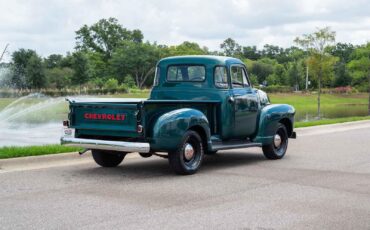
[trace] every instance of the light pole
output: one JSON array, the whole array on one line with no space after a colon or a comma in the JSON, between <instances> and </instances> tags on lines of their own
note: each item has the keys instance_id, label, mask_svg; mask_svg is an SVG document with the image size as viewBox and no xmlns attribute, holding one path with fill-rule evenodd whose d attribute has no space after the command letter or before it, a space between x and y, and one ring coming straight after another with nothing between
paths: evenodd
<instances>
[{"instance_id":1,"label":"light pole","mask_svg":"<svg viewBox=\"0 0 370 230\"><path fill-rule=\"evenodd\" d=\"M308 64L306 67L306 88L305 86L307 92L308 88Z\"/></svg>"}]
</instances>

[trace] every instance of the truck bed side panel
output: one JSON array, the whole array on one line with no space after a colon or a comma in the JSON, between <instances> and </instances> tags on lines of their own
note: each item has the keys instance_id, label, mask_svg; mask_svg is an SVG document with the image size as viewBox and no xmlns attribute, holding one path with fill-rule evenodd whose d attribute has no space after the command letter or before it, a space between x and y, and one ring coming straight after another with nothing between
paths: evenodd
<instances>
[{"instance_id":1,"label":"truck bed side panel","mask_svg":"<svg viewBox=\"0 0 370 230\"><path fill-rule=\"evenodd\" d=\"M151 101L149 100L144 102L143 111L142 117L144 118L143 122L146 131L145 136L150 138L152 135L153 128L157 119L163 114L171 111L183 108L189 108L196 109L202 112L207 118L210 126L210 130L211 134L215 134L219 132L219 121L217 120L219 109L220 102L216 101L193 101L165 100L161 101L153 100Z\"/></svg>"}]
</instances>

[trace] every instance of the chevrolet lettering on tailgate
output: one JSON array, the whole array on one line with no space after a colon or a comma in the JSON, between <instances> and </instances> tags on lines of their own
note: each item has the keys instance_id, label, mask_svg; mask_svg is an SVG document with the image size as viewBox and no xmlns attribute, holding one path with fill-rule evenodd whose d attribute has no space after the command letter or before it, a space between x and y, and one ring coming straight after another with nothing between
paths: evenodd
<instances>
[{"instance_id":1,"label":"chevrolet lettering on tailgate","mask_svg":"<svg viewBox=\"0 0 370 230\"><path fill-rule=\"evenodd\" d=\"M89 113L85 113L84 116L85 119L92 120L114 120L121 121L125 120L126 114L105 114Z\"/></svg>"}]
</instances>

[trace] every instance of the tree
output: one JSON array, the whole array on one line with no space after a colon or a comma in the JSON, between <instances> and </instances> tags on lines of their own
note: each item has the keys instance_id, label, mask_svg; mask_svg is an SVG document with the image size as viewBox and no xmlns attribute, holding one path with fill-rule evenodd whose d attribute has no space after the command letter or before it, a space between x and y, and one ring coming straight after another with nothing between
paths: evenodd
<instances>
[{"instance_id":1,"label":"tree","mask_svg":"<svg viewBox=\"0 0 370 230\"><path fill-rule=\"evenodd\" d=\"M87 60L88 58L89 66L90 76L92 79L96 79L100 78L106 80L113 75L113 71L109 63L104 61L104 55L100 53L92 51L88 51L86 52L85 53Z\"/></svg>"},{"instance_id":2,"label":"tree","mask_svg":"<svg viewBox=\"0 0 370 230\"><path fill-rule=\"evenodd\" d=\"M227 38L221 45L220 43L220 48L222 49L225 56L227 56L236 57L241 56L242 52L241 47L236 41L231 38Z\"/></svg>"},{"instance_id":3,"label":"tree","mask_svg":"<svg viewBox=\"0 0 370 230\"><path fill-rule=\"evenodd\" d=\"M249 72L254 75L257 76L258 83L262 83L266 80L269 75L273 74L274 70L273 65L269 63L265 63L266 60L265 59L261 59L257 61L254 61L252 64Z\"/></svg>"},{"instance_id":4,"label":"tree","mask_svg":"<svg viewBox=\"0 0 370 230\"><path fill-rule=\"evenodd\" d=\"M320 117L320 104L321 88L323 73L325 71L325 67L330 67L329 63L332 61L331 56L327 51L327 47L335 41L335 37L336 33L333 31L331 31L329 27L325 27L317 30L317 31L311 34L305 34L301 37L302 38L298 37L293 41L304 48L308 51L310 55L309 59L312 63L316 63L310 68L313 69L318 80L318 96L317 100L318 104L318 108L317 113L319 119Z\"/></svg>"},{"instance_id":5,"label":"tree","mask_svg":"<svg viewBox=\"0 0 370 230\"><path fill-rule=\"evenodd\" d=\"M256 60L260 58L261 56L261 55L257 49L256 46L244 46L246 47L242 47L242 53L243 57L251 60Z\"/></svg>"},{"instance_id":6,"label":"tree","mask_svg":"<svg viewBox=\"0 0 370 230\"><path fill-rule=\"evenodd\" d=\"M131 31L124 28L119 24L117 19L113 18L108 19L102 19L97 22L91 26L85 25L76 32L76 49L79 50L90 51L94 51L100 53L104 55L104 60L107 61L110 59L115 48L123 41L130 41L138 43L142 43L143 37L141 30L135 30Z\"/></svg>"},{"instance_id":7,"label":"tree","mask_svg":"<svg viewBox=\"0 0 370 230\"><path fill-rule=\"evenodd\" d=\"M352 54L355 49L355 48L352 44L342 43L338 43L333 46L329 46L327 47L327 51L332 55L338 57L340 60L340 62L348 63L351 59Z\"/></svg>"},{"instance_id":8,"label":"tree","mask_svg":"<svg viewBox=\"0 0 370 230\"><path fill-rule=\"evenodd\" d=\"M294 63L289 63L287 73L289 85L294 86L294 88L297 92L299 90L300 86L301 79L300 74L298 69L298 65L295 61Z\"/></svg>"},{"instance_id":9,"label":"tree","mask_svg":"<svg viewBox=\"0 0 370 230\"><path fill-rule=\"evenodd\" d=\"M50 55L46 58L44 60L45 67L48 69L57 68L55 67L60 67L63 59L63 56L59 54L54 54Z\"/></svg>"},{"instance_id":10,"label":"tree","mask_svg":"<svg viewBox=\"0 0 370 230\"><path fill-rule=\"evenodd\" d=\"M317 84L317 86L330 87L331 86L335 76L334 67L338 60L338 58L330 55L325 57L321 59L314 56L311 56L307 59L307 63L309 67L310 71L314 78L313 77L313 82ZM319 77L318 77L321 73L321 81Z\"/></svg>"},{"instance_id":11,"label":"tree","mask_svg":"<svg viewBox=\"0 0 370 230\"><path fill-rule=\"evenodd\" d=\"M134 76L137 87L142 88L150 75L154 74L155 66L157 62L160 58L161 53L157 46L148 42L144 43L140 43L129 41L125 41L119 46L113 54L111 62L113 69L115 69L115 73L122 78L128 75Z\"/></svg>"},{"instance_id":12,"label":"tree","mask_svg":"<svg viewBox=\"0 0 370 230\"><path fill-rule=\"evenodd\" d=\"M277 56L284 52L284 49L278 46L271 45L267 44L265 44L261 53L263 54L261 55L271 59L277 59Z\"/></svg>"},{"instance_id":13,"label":"tree","mask_svg":"<svg viewBox=\"0 0 370 230\"><path fill-rule=\"evenodd\" d=\"M359 79L363 81L361 82L366 82L366 77L368 81L369 102L368 107L368 113L370 116L370 42L366 43L368 44L359 47L355 50L353 55L352 56L353 60L348 63L348 67L353 75L355 79Z\"/></svg>"},{"instance_id":14,"label":"tree","mask_svg":"<svg viewBox=\"0 0 370 230\"><path fill-rule=\"evenodd\" d=\"M181 44L176 46L172 46L168 48L168 55L165 56L173 56L192 55L203 55L208 53L207 49L209 48L203 47L205 48L201 48L198 43L186 41Z\"/></svg>"},{"instance_id":15,"label":"tree","mask_svg":"<svg viewBox=\"0 0 370 230\"><path fill-rule=\"evenodd\" d=\"M35 89L40 89L46 86L46 80L43 66L41 57L37 56L39 55L33 54L29 59L27 63L26 70L26 80L28 88Z\"/></svg>"},{"instance_id":16,"label":"tree","mask_svg":"<svg viewBox=\"0 0 370 230\"><path fill-rule=\"evenodd\" d=\"M73 76L74 72L71 68L67 67L62 67L64 68L55 67L57 68L47 69L45 71L45 75L48 83L48 87L60 89L62 89L71 84L71 80Z\"/></svg>"},{"instance_id":17,"label":"tree","mask_svg":"<svg viewBox=\"0 0 370 230\"><path fill-rule=\"evenodd\" d=\"M60 67L64 68L65 67L72 68L73 66L74 59L73 55L69 52L67 52L66 56L62 58L62 60L60 62Z\"/></svg>"},{"instance_id":18,"label":"tree","mask_svg":"<svg viewBox=\"0 0 370 230\"><path fill-rule=\"evenodd\" d=\"M281 64L276 63L274 66L274 74L276 77L276 84L281 85L286 85L288 84L287 80L288 80L286 71L283 65Z\"/></svg>"},{"instance_id":19,"label":"tree","mask_svg":"<svg viewBox=\"0 0 370 230\"><path fill-rule=\"evenodd\" d=\"M3 50L0 54L0 64L2 60L4 56L4 55L6 52L9 45L10 44L6 44L5 48Z\"/></svg>"},{"instance_id":20,"label":"tree","mask_svg":"<svg viewBox=\"0 0 370 230\"><path fill-rule=\"evenodd\" d=\"M73 61L72 65L73 67L74 73L71 80L72 80L72 83L75 84L79 85L80 91L81 94L81 90L82 84L86 83L89 79L89 73L88 60L86 56L87 55L82 52L77 52L73 54Z\"/></svg>"},{"instance_id":21,"label":"tree","mask_svg":"<svg viewBox=\"0 0 370 230\"><path fill-rule=\"evenodd\" d=\"M12 53L12 62L11 60L12 66L12 76L10 80L10 84L14 87L18 89L28 88L27 87L26 74L26 70L28 62L31 57L36 55L36 52L32 50L27 49L27 50L22 48Z\"/></svg>"},{"instance_id":22,"label":"tree","mask_svg":"<svg viewBox=\"0 0 370 230\"><path fill-rule=\"evenodd\" d=\"M342 43L338 43L333 46L329 46L327 49L330 54L339 58L339 60L335 65L334 67L335 77L333 84L333 86L347 86L351 84L352 79L349 73L347 66L347 64L351 59L352 54L355 48L352 44Z\"/></svg>"}]
</instances>

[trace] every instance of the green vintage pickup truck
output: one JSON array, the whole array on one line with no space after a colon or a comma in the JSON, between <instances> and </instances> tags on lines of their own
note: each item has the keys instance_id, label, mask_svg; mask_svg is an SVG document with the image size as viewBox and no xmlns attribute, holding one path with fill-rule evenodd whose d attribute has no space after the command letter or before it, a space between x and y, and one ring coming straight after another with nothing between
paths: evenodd
<instances>
[{"instance_id":1,"label":"green vintage pickup truck","mask_svg":"<svg viewBox=\"0 0 370 230\"><path fill-rule=\"evenodd\" d=\"M292 106L283 104L271 104L266 94L262 91L253 88L244 64L238 59L228 57L210 56L181 56L161 59L157 64L153 87L149 99L97 99L69 98L70 107L69 120L64 121L65 130L60 142L64 145L79 146L92 151L92 155L96 163L104 167L114 167L120 164L127 153L138 152L143 157L149 157L155 155L167 158L172 169L179 174L194 174L201 165L204 154L215 154L219 150L253 147L261 147L267 159L280 159L285 155L288 144L288 138L296 138L293 128L295 110Z\"/></svg>"}]
</instances>

